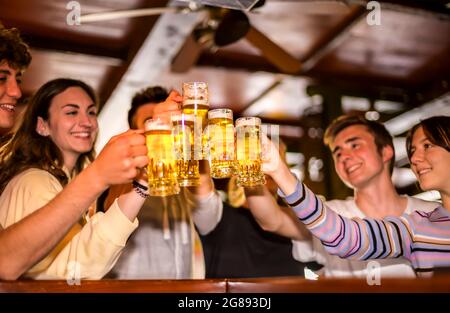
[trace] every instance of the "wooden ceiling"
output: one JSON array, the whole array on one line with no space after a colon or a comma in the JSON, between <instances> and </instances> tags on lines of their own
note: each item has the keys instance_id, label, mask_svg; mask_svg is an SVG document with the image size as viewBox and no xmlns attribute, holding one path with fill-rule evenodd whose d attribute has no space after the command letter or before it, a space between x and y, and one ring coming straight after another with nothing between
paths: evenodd
<instances>
[{"instance_id":1,"label":"wooden ceiling","mask_svg":"<svg viewBox=\"0 0 450 313\"><path fill-rule=\"evenodd\" d=\"M169 26L158 26L159 16L139 17L69 26L66 19L69 12L66 0L27 1L23 0L0 0L0 21L5 27L17 27L32 50L33 60L24 77L23 90L25 95L30 95L46 81L59 77L79 78L90 84L97 90L102 105L111 102L112 95L134 68L149 72L150 81L134 79L130 86L136 91L149 84L179 89L183 81L205 81L209 83L212 107L231 107L236 115L256 115L264 117L266 121L287 125L323 128L333 116L342 111L340 97L347 95L386 100L401 101L403 106L393 114L398 115L448 92L450 84L450 14L446 0L399 0L381 1L380 25L368 25L373 11L365 6L369 1L356 0L340 1L298 1L266 0L263 6L246 13L252 26L265 35L299 62L299 70L289 76L282 72L267 58L266 51L274 52L270 45L263 44L263 51L245 38L219 49L203 49L196 63L186 73L175 73L171 69L168 51L172 48L175 34L189 34L191 30ZM165 7L169 0L79 0L82 14L119 10ZM158 27L166 27L160 33L168 35L150 40L150 46L159 45L152 64L166 64L150 75L155 66L135 64L146 43ZM108 137L126 126L126 113L131 99L125 98L119 104L122 110L110 113L116 121L109 120L103 128L117 125L121 126L103 134ZM307 130L287 129L288 134L299 137ZM182 12L171 19L182 20ZM322 101L310 96L320 94ZM381 121L393 116L382 115ZM321 147L321 141L317 140L316 146ZM324 153L318 147L315 153ZM315 112L322 115L311 117ZM324 107L317 108L318 103Z\"/></svg>"},{"instance_id":2,"label":"wooden ceiling","mask_svg":"<svg viewBox=\"0 0 450 313\"><path fill-rule=\"evenodd\" d=\"M367 10L361 0L359 5L345 6L338 2L304 1L268 1L264 5L248 15L251 24L296 58L302 62L302 67L297 76L306 78L354 85L367 84L421 91L434 83L439 85L448 80L450 69L450 20L446 14L445 1L428 1L427 7L418 8L413 6L424 1L409 1L412 5L407 7L389 6L381 10L381 25L369 26L366 21ZM15 0L0 0L0 21L7 27L18 27L32 48L34 59L25 78L23 86L25 93L32 94L43 82L56 77L66 76L82 78L95 87L102 101L106 102L157 20L158 16L122 19L72 26L67 24L66 18L69 11L66 7L68 1L58 0L35 1ZM260 88L253 88L254 75L248 73L262 72L273 73L280 72L258 50L243 38L242 40L213 52L204 50L193 70L180 76L185 80L197 77L214 84L218 96L214 98L213 105L220 106L231 104L234 109L244 108L265 89L277 80L276 75L268 74L256 83ZM160 0L139 0L125 1L86 0L79 1L82 14L95 12L165 6L168 1ZM171 77L169 72L164 78L164 82L170 84ZM217 68L226 70L217 75ZM401 3L407 1L389 1Z\"/></svg>"},{"instance_id":3,"label":"wooden ceiling","mask_svg":"<svg viewBox=\"0 0 450 313\"><path fill-rule=\"evenodd\" d=\"M0 0L0 21L7 27L15 27L20 30L25 40L32 47L33 61L24 80L23 87L25 93L31 94L41 85L50 79L58 77L75 77L80 78L91 84L97 91L102 101L106 101L132 60L134 56L159 16L134 19L123 19L93 24L88 24L79 26L67 24L66 18L69 12L66 6L69 1L59 0L30 1L20 0L14 1ZM95 0L79 1L83 13L124 9L132 9L155 6L165 6L168 1L149 0L112 1Z\"/></svg>"}]
</instances>

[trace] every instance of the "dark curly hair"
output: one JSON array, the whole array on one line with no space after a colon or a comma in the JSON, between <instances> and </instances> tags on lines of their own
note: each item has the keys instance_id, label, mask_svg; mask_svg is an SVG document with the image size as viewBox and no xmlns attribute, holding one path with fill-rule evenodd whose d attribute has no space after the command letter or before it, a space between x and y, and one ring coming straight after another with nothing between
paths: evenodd
<instances>
[{"instance_id":1,"label":"dark curly hair","mask_svg":"<svg viewBox=\"0 0 450 313\"><path fill-rule=\"evenodd\" d=\"M30 63L32 58L28 46L22 39L19 32L16 28L7 29L0 26L0 62L7 62L10 67L21 70L27 68Z\"/></svg>"},{"instance_id":2,"label":"dark curly hair","mask_svg":"<svg viewBox=\"0 0 450 313\"><path fill-rule=\"evenodd\" d=\"M136 126L133 121L134 116L138 108L145 104L152 103L159 103L166 100L168 96L168 91L164 88L160 86L153 86L142 90L134 95L132 100L131 107L128 113L128 123L130 128L135 128Z\"/></svg>"}]
</instances>

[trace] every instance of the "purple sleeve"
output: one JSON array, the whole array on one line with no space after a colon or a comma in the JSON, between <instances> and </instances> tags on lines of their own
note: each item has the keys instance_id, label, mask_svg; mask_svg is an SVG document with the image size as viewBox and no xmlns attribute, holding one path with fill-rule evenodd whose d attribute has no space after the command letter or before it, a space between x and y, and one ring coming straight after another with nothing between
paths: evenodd
<instances>
[{"instance_id":1,"label":"purple sleeve","mask_svg":"<svg viewBox=\"0 0 450 313\"><path fill-rule=\"evenodd\" d=\"M355 218L351 219L341 216L322 203L321 199L303 184L299 180L295 190L291 195L285 195L279 190L279 194L293 209L301 222L303 222L313 235L320 239L327 251L331 254L337 255L343 258L347 258L361 260L387 258L388 257L409 256L409 251L405 248L409 246L410 238L407 225L408 219L393 217L386 219L363 219Z\"/></svg>"}]
</instances>

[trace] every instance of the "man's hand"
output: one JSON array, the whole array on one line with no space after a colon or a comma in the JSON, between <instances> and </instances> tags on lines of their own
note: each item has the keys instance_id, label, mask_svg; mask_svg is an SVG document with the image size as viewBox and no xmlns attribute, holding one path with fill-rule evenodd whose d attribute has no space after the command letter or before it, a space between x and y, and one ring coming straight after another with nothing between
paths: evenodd
<instances>
[{"instance_id":1,"label":"man's hand","mask_svg":"<svg viewBox=\"0 0 450 313\"><path fill-rule=\"evenodd\" d=\"M158 118L162 118L167 120L170 121L170 118L172 114L182 113L182 97L176 90L172 90L166 100L156 105L154 109L154 113L153 117L154 119Z\"/></svg>"}]
</instances>

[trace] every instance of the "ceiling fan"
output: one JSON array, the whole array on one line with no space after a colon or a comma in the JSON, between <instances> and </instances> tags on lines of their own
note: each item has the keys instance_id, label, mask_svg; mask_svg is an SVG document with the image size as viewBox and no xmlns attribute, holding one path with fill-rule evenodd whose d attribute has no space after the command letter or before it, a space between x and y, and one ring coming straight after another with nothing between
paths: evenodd
<instances>
[{"instance_id":1,"label":"ceiling fan","mask_svg":"<svg viewBox=\"0 0 450 313\"><path fill-rule=\"evenodd\" d=\"M172 72L187 72L196 62L204 49L214 52L221 47L234 43L241 39L245 39L260 51L262 55L283 73L290 74L298 73L301 68L301 62L270 39L251 24L246 13L265 5L265 0L177 0L175 5L161 8L151 8L110 12L98 13L83 15L79 18L81 23L96 22L114 19L164 14L165 13L186 13L207 11L207 18L196 26L186 40L177 54L172 61Z\"/></svg>"}]
</instances>

